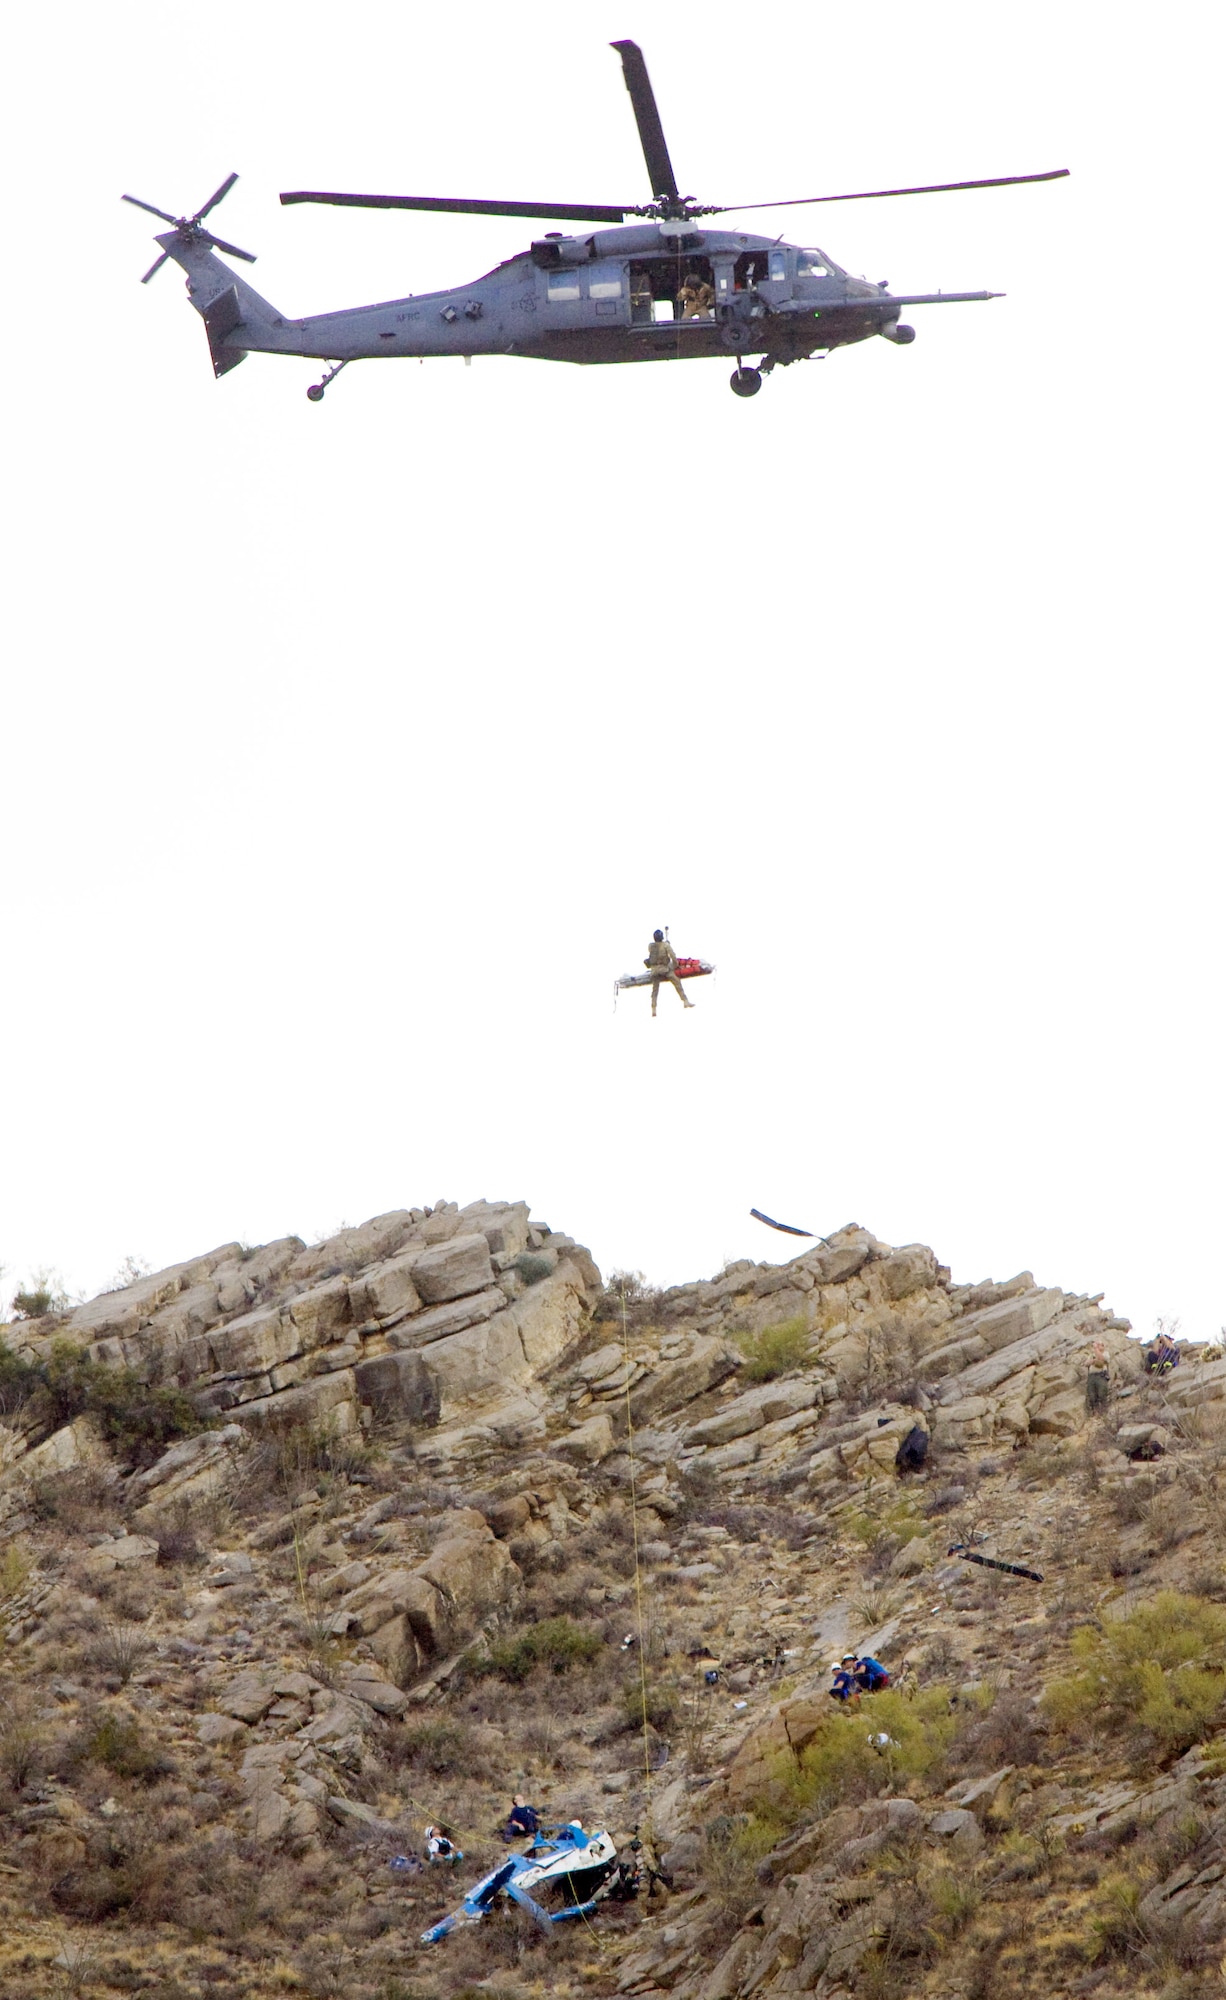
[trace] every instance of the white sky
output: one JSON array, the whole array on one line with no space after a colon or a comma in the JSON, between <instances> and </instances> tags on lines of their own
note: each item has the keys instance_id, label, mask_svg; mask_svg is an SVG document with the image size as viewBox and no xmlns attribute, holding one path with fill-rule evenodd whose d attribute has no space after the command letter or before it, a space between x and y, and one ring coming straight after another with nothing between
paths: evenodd
<instances>
[{"instance_id":1,"label":"white sky","mask_svg":"<svg viewBox=\"0 0 1226 2000\"><path fill-rule=\"evenodd\" d=\"M747 1218L751 1204L825 1232L854 1217L890 1241L929 1240L962 1279L1013 1273L1099 1292L1144 1330L1162 1312L1203 1337L1226 1320L1222 1259L1219 102L1210 8L880 0L870 8L551 4L433 9L254 2L244 10L80 1L13 17L5 124L10 648L3 686L0 1253L12 1281L50 1264L77 1290L103 1286L128 1252L161 1264L228 1239L316 1233L400 1204L521 1194L613 1265L674 1281L789 1247ZM261 257L250 282L291 315L463 282L528 242L519 222L278 208L293 186L592 201L645 199L646 178L612 37L643 42L682 187L717 201L1071 167L1054 185L784 212L790 235L899 290L997 288L1004 300L911 313L920 337L776 372L753 403L729 395L726 362L585 370L507 359L352 367L317 408L302 394L318 364L256 356L219 384L173 266L141 290L156 223L118 202L124 189L178 212L240 170L216 226ZM719 962L688 1022L673 997L610 996L665 921L677 946Z\"/></svg>"}]
</instances>

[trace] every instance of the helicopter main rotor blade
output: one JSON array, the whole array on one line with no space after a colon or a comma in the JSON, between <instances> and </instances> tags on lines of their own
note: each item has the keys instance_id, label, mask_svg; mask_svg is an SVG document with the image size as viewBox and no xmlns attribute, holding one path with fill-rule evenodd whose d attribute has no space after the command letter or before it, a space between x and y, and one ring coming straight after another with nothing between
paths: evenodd
<instances>
[{"instance_id":1,"label":"helicopter main rotor blade","mask_svg":"<svg viewBox=\"0 0 1226 2000\"><path fill-rule=\"evenodd\" d=\"M556 220L591 221L620 224L628 213L634 213L632 206L592 205L481 200L473 199L350 194L312 191L282 192L279 199L283 205L313 203L357 208L390 209L523 217Z\"/></svg>"},{"instance_id":2,"label":"helicopter main rotor blade","mask_svg":"<svg viewBox=\"0 0 1226 2000\"><path fill-rule=\"evenodd\" d=\"M239 177L236 172L232 172L223 183L196 213L192 220L199 222L217 205L224 199Z\"/></svg>"},{"instance_id":3,"label":"helicopter main rotor blade","mask_svg":"<svg viewBox=\"0 0 1226 2000\"><path fill-rule=\"evenodd\" d=\"M626 85L631 101L654 197L676 203L681 199L644 57L638 45L629 39L610 43L620 56Z\"/></svg>"},{"instance_id":4,"label":"helicopter main rotor blade","mask_svg":"<svg viewBox=\"0 0 1226 2000\"><path fill-rule=\"evenodd\" d=\"M745 204L722 205L707 212L726 213L756 208L769 208L881 198L938 192L963 191L1047 181L1069 176L1069 169L1060 169L1041 173L910 187Z\"/></svg>"},{"instance_id":5,"label":"helicopter main rotor blade","mask_svg":"<svg viewBox=\"0 0 1226 2000\"><path fill-rule=\"evenodd\" d=\"M180 219L173 216L155 206L128 194L124 194L121 198L126 202L130 203L176 227Z\"/></svg>"}]
</instances>

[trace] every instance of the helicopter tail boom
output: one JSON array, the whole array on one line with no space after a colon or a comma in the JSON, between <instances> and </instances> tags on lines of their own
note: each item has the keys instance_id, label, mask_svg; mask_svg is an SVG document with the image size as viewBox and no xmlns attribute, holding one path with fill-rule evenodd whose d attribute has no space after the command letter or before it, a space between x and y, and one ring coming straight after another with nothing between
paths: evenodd
<instances>
[{"instance_id":1,"label":"helicopter tail boom","mask_svg":"<svg viewBox=\"0 0 1226 2000\"><path fill-rule=\"evenodd\" d=\"M204 322L215 375L219 377L238 365L249 351L302 352L301 336L293 321L287 321L275 308L217 256L206 243L176 230L155 239L167 257L181 266L187 276L189 300Z\"/></svg>"}]
</instances>

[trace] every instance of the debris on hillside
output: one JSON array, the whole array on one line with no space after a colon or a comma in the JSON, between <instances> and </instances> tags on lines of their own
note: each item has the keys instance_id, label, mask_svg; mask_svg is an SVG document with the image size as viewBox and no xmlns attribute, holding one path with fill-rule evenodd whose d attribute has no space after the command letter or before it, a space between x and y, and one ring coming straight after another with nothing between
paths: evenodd
<instances>
[{"instance_id":1,"label":"debris on hillside","mask_svg":"<svg viewBox=\"0 0 1226 2000\"><path fill-rule=\"evenodd\" d=\"M1185 1348L1178 1370L1147 1377L1126 1320L1033 1277L960 1285L925 1245L890 1246L851 1224L781 1264L735 1262L713 1279L656 1292L630 1279L604 1290L588 1252L513 1202L400 1210L317 1244L228 1245L75 1308L5 1326L0 1385L0 1986L32 2000L64 1990L68 1953L100 1993L409 1996L482 1990L734 2000L789 1994L1096 1992L1104 2000L1217 1977L1226 1917L1217 1852L1226 1819L1226 1362ZM550 1827L599 1827L643 1893L568 1895L574 1921L543 1927L509 1895L504 1822L510 1795L532 1796ZM424 1862L431 1838L466 1856L483 1921L450 1926L456 1872ZM830 1659L851 1662L852 1699L829 1700Z\"/></svg>"}]
</instances>

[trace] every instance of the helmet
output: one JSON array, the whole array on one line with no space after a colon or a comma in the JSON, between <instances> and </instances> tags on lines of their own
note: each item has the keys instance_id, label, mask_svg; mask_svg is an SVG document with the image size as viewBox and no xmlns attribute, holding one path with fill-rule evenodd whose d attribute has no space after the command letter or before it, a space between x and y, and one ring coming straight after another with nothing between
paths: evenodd
<instances>
[{"instance_id":1,"label":"helmet","mask_svg":"<svg viewBox=\"0 0 1226 2000\"><path fill-rule=\"evenodd\" d=\"M658 942L663 940L663 931L657 928L653 933L653 940Z\"/></svg>"}]
</instances>

